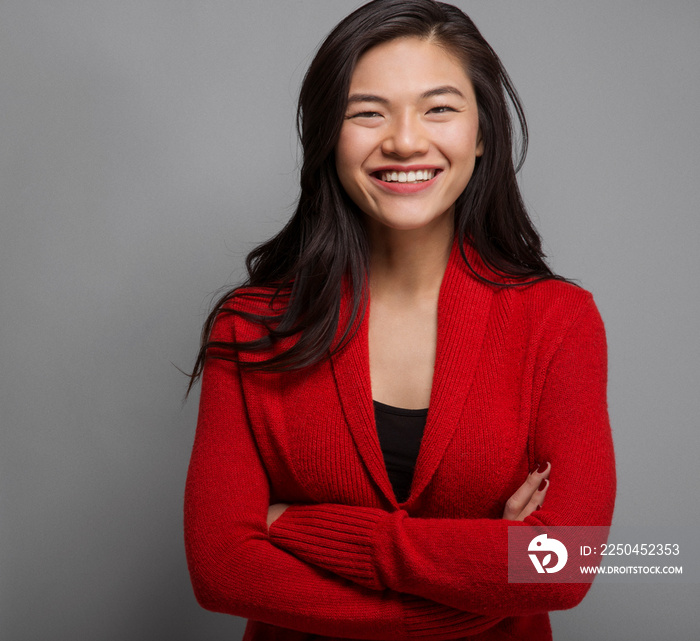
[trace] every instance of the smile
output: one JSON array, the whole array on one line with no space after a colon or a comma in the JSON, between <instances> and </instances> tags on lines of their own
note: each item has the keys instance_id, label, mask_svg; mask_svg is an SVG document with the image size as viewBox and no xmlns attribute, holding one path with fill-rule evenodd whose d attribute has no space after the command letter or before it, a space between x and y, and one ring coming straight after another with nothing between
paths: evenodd
<instances>
[{"instance_id":1,"label":"smile","mask_svg":"<svg viewBox=\"0 0 700 641\"><path fill-rule=\"evenodd\" d=\"M404 171L397 167L391 168L380 169L370 174L372 180L383 192L400 195L408 195L421 193L431 189L444 171L440 168L433 167L415 168L408 169Z\"/></svg>"},{"instance_id":2,"label":"smile","mask_svg":"<svg viewBox=\"0 0 700 641\"><path fill-rule=\"evenodd\" d=\"M394 182L414 184L431 180L435 176L436 170L434 169L424 169L426 170L410 171L385 171L377 172L379 179L384 182Z\"/></svg>"}]
</instances>

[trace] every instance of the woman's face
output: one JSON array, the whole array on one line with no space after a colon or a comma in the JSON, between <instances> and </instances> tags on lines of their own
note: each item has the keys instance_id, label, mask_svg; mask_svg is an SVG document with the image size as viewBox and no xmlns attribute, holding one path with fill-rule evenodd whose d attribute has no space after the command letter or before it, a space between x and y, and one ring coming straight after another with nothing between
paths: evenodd
<instances>
[{"instance_id":1,"label":"woman's face","mask_svg":"<svg viewBox=\"0 0 700 641\"><path fill-rule=\"evenodd\" d=\"M459 60L441 47L426 40L411 37L395 39L372 48L359 59L351 80L348 105L336 150L336 166L340 181L351 198L368 217L371 225L377 224L399 230L406 230L438 225L451 225L455 201L465 188L472 175L477 157L484 153L479 130L477 103L472 84Z\"/></svg>"}]
</instances>

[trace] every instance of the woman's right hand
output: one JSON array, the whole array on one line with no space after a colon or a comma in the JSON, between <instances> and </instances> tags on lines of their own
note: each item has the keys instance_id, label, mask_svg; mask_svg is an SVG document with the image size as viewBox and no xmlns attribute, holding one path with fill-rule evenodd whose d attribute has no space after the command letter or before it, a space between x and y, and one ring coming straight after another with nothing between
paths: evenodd
<instances>
[{"instance_id":1,"label":"woman's right hand","mask_svg":"<svg viewBox=\"0 0 700 641\"><path fill-rule=\"evenodd\" d=\"M542 506L549 484L548 478L551 470L551 466L548 462L535 467L534 471L529 474L526 480L510 498L506 503L502 518L509 520L522 521L531 514Z\"/></svg>"}]
</instances>

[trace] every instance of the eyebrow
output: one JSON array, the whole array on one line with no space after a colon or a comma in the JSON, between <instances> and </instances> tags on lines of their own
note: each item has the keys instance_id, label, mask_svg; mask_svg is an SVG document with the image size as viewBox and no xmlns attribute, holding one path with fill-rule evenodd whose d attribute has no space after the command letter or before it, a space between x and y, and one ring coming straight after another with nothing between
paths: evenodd
<instances>
[{"instance_id":1,"label":"eyebrow","mask_svg":"<svg viewBox=\"0 0 700 641\"><path fill-rule=\"evenodd\" d=\"M444 85L426 91L420 95L420 99L422 100L441 95L455 95L464 99L463 93L455 87L450 85ZM348 105L360 102L373 102L383 104L389 104L389 100L380 96L369 94L351 94L348 99Z\"/></svg>"}]
</instances>

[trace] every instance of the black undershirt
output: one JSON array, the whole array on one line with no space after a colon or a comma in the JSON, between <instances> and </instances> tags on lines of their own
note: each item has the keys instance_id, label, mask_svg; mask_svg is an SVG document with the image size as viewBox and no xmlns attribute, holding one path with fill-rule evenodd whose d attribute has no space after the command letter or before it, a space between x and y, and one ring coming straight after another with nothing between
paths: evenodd
<instances>
[{"instance_id":1,"label":"black undershirt","mask_svg":"<svg viewBox=\"0 0 700 641\"><path fill-rule=\"evenodd\" d=\"M397 500L400 504L408 499L414 470L422 437L427 419L428 409L410 409L400 408L373 401L378 435L387 471Z\"/></svg>"}]
</instances>

